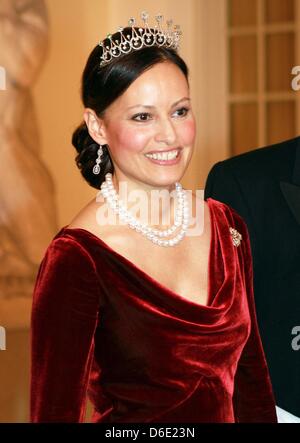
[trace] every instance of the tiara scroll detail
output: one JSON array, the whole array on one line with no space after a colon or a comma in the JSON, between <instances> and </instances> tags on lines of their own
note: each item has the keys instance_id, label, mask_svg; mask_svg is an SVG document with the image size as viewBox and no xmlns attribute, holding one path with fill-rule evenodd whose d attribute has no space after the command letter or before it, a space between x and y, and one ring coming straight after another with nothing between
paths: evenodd
<instances>
[{"instance_id":1,"label":"tiara scroll detail","mask_svg":"<svg viewBox=\"0 0 300 443\"><path fill-rule=\"evenodd\" d=\"M112 34L108 34L106 39L99 42L99 46L102 47L102 54L100 58L100 68L108 64L115 58L117 58L123 54L127 54L134 50L138 50L144 47L150 47L155 45L169 48L178 49L182 32L179 25L174 25L172 29L173 20L166 20L167 28L164 28L162 24L163 19L163 15L159 14L155 16L157 24L151 29L148 22L149 15L146 11L142 11L141 16L144 23L142 27L138 27L138 32L136 29L136 19L132 16L128 22L129 28L131 25L131 35L126 33L126 36L123 32L124 28L120 26L117 31L120 35L120 38L113 39ZM104 43L107 38L109 42Z\"/></svg>"}]
</instances>

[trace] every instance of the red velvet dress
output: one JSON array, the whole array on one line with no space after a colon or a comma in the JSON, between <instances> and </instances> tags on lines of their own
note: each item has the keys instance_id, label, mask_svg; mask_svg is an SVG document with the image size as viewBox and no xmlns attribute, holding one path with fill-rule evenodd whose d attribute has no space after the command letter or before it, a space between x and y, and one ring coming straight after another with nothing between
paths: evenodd
<instances>
[{"instance_id":1,"label":"red velvet dress","mask_svg":"<svg viewBox=\"0 0 300 443\"><path fill-rule=\"evenodd\" d=\"M241 217L227 205L210 198L208 203L212 226L209 262L209 300L207 306L190 301L159 283L92 233L84 229L63 227L52 240L41 263L34 291L31 326L31 422L81 422L85 420L86 400L87 394L94 406L92 422L155 422L159 423L210 422L277 422L273 393L256 319L252 280L252 260L247 228ZM236 228L242 236L240 246L234 246L229 227Z\"/></svg>"}]
</instances>

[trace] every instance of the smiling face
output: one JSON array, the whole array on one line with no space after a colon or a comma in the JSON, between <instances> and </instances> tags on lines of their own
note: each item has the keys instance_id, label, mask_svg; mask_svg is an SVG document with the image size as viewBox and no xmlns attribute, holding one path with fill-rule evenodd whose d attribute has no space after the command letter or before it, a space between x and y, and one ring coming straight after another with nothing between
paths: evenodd
<instances>
[{"instance_id":1,"label":"smiling face","mask_svg":"<svg viewBox=\"0 0 300 443\"><path fill-rule=\"evenodd\" d=\"M125 180L132 189L138 187L146 190L156 188L166 188L173 189L175 182L180 180L189 164L193 151L196 129L195 119L192 111L188 83L182 71L174 64L170 62L163 62L155 65L139 76L119 98L114 101L107 109L102 119L96 116L93 110L86 109L84 115L90 134L98 144L108 144L110 154L114 165L117 182ZM168 162L166 157L150 159L145 155L157 151L177 151L177 157L174 161L171 153Z\"/></svg>"}]
</instances>

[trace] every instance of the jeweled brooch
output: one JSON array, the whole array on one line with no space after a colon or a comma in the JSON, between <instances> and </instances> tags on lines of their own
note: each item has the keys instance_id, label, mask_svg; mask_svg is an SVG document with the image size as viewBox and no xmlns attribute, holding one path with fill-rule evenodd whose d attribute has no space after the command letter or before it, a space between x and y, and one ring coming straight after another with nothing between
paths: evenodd
<instances>
[{"instance_id":1,"label":"jeweled brooch","mask_svg":"<svg viewBox=\"0 0 300 443\"><path fill-rule=\"evenodd\" d=\"M237 247L238 246L240 245L242 239L242 235L235 229L231 227L229 228L232 239L233 245Z\"/></svg>"}]
</instances>

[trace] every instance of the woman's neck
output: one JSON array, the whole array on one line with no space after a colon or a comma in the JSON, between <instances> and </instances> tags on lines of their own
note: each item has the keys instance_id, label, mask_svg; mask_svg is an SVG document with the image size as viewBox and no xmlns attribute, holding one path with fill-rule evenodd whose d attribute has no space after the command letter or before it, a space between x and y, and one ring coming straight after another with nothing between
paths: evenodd
<instances>
[{"instance_id":1,"label":"woman's neck","mask_svg":"<svg viewBox=\"0 0 300 443\"><path fill-rule=\"evenodd\" d=\"M149 226L165 229L174 223L174 200L176 200L176 192L175 183L167 186L153 186L148 184L125 178L117 178L114 173L112 180L115 189L120 199L125 202L127 209L138 219Z\"/></svg>"}]
</instances>

